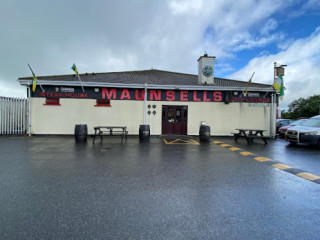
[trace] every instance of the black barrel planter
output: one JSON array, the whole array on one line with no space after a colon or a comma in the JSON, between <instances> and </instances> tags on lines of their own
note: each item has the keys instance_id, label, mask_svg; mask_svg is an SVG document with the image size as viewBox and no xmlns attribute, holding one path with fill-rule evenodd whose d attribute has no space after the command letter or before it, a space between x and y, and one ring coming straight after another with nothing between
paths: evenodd
<instances>
[{"instance_id":1,"label":"black barrel planter","mask_svg":"<svg viewBox=\"0 0 320 240\"><path fill-rule=\"evenodd\" d=\"M210 142L210 126L202 125L201 124L199 132L200 142Z\"/></svg>"},{"instance_id":2,"label":"black barrel planter","mask_svg":"<svg viewBox=\"0 0 320 240\"><path fill-rule=\"evenodd\" d=\"M87 125L85 124L79 124L75 125L75 134L74 132L75 137L75 141L78 142L87 142Z\"/></svg>"},{"instance_id":3,"label":"black barrel planter","mask_svg":"<svg viewBox=\"0 0 320 240\"><path fill-rule=\"evenodd\" d=\"M139 130L139 136L140 142L149 142L150 136L150 126L148 125L140 125Z\"/></svg>"}]
</instances>

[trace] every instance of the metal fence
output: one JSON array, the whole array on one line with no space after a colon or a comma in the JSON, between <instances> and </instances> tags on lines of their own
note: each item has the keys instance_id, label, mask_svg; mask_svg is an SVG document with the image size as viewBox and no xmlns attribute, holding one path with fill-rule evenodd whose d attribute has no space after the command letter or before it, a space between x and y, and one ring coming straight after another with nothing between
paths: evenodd
<instances>
[{"instance_id":1,"label":"metal fence","mask_svg":"<svg viewBox=\"0 0 320 240\"><path fill-rule=\"evenodd\" d=\"M27 133L27 99L23 98L16 98L0 97L0 135L22 135Z\"/></svg>"}]
</instances>

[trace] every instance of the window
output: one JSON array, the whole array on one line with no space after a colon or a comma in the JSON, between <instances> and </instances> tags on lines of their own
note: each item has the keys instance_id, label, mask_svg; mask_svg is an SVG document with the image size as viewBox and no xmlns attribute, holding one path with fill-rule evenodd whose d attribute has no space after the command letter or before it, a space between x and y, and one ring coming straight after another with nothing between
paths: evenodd
<instances>
[{"instance_id":1,"label":"window","mask_svg":"<svg viewBox=\"0 0 320 240\"><path fill-rule=\"evenodd\" d=\"M60 106L60 99L58 98L46 98L46 101L44 105L53 105Z\"/></svg>"},{"instance_id":2,"label":"window","mask_svg":"<svg viewBox=\"0 0 320 240\"><path fill-rule=\"evenodd\" d=\"M110 102L110 100L108 99L97 99L96 101L96 105L94 106L99 107L111 107Z\"/></svg>"}]
</instances>

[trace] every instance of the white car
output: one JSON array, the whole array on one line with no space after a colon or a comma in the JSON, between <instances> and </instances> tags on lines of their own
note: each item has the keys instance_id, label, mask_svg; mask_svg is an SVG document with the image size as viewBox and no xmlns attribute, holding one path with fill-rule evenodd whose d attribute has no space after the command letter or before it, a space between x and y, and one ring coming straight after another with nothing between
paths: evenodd
<instances>
[{"instance_id":1,"label":"white car","mask_svg":"<svg viewBox=\"0 0 320 240\"><path fill-rule=\"evenodd\" d=\"M298 126L295 126L289 129L288 130L286 134L285 139L291 143L291 144L302 143L316 145L320 148L320 115L311 118L305 121Z\"/></svg>"}]
</instances>

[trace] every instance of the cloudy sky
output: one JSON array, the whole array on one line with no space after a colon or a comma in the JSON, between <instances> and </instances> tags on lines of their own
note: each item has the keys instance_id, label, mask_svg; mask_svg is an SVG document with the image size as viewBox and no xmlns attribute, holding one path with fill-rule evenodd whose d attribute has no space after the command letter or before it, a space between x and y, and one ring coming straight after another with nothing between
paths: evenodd
<instances>
[{"instance_id":1,"label":"cloudy sky","mask_svg":"<svg viewBox=\"0 0 320 240\"><path fill-rule=\"evenodd\" d=\"M143 70L152 68L185 73L197 74L197 58L206 51L211 56L216 56L218 61L215 67L215 76L246 81L255 72L253 82L273 84L273 62L288 65L284 79L286 88L284 100L279 107L284 107L297 98L320 94L319 80L320 72L320 0L163 0L49 0L0 0L0 30L1 36L0 53L0 96L26 96L26 89L16 82L19 77L31 76L27 63L31 65L37 76L49 75L72 74L71 65L75 62L80 73Z\"/></svg>"}]
</instances>

